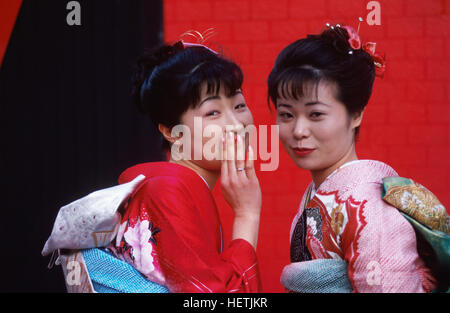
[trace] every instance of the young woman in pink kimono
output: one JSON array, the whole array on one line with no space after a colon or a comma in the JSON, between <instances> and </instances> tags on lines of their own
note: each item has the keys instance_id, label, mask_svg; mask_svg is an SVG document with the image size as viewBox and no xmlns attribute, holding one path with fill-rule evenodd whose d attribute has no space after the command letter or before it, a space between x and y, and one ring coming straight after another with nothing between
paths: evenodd
<instances>
[{"instance_id":1,"label":"young woman in pink kimono","mask_svg":"<svg viewBox=\"0 0 450 313\"><path fill-rule=\"evenodd\" d=\"M291 225L290 252L291 263L284 268L281 281L290 292L430 292L435 286L435 279L417 252L416 236L412 226L396 209L382 200L382 178L392 176L398 176L395 170L385 163L374 160L358 160L355 146L365 107L369 100L375 76L383 75L384 69L384 59L375 52L373 43L361 44L358 34L350 27L338 25L327 29L318 35L310 35L289 45L279 54L268 80L269 96L276 109L280 138L286 151L299 168L310 171L312 179L301 201L299 210Z\"/></svg>"}]
</instances>

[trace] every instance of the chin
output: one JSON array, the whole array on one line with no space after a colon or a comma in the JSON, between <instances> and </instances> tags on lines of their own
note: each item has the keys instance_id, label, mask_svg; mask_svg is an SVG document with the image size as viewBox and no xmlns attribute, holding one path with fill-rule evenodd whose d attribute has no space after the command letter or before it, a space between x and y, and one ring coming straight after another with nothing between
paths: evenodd
<instances>
[{"instance_id":1,"label":"chin","mask_svg":"<svg viewBox=\"0 0 450 313\"><path fill-rule=\"evenodd\" d=\"M199 160L195 162L201 167L209 171L221 171L222 164L221 160L212 160L202 159L204 160Z\"/></svg>"},{"instance_id":2,"label":"chin","mask_svg":"<svg viewBox=\"0 0 450 313\"><path fill-rule=\"evenodd\" d=\"M315 166L312 165L307 162L297 161L299 160L295 161L295 164L300 168L304 170L306 170L310 171L315 169Z\"/></svg>"},{"instance_id":3,"label":"chin","mask_svg":"<svg viewBox=\"0 0 450 313\"><path fill-rule=\"evenodd\" d=\"M290 151L289 155L293 161L298 167L302 169L311 171L316 169L319 167L316 160L314 158L306 157L300 157L297 155L292 151Z\"/></svg>"}]
</instances>

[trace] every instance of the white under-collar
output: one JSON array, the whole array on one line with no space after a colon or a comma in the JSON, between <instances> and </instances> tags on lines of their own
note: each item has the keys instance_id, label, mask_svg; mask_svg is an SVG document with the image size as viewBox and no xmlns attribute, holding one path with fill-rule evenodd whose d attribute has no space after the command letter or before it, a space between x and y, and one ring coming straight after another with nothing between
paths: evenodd
<instances>
[{"instance_id":1,"label":"white under-collar","mask_svg":"<svg viewBox=\"0 0 450 313\"><path fill-rule=\"evenodd\" d=\"M339 167L336 169L330 174L325 178L324 182L333 175L340 170L348 166L358 162L364 161L365 160L361 160L357 159L359 160L355 160L347 162L343 164ZM311 198L313 198L317 190L315 185L313 181L312 183L311 196Z\"/></svg>"},{"instance_id":2,"label":"white under-collar","mask_svg":"<svg viewBox=\"0 0 450 313\"><path fill-rule=\"evenodd\" d=\"M365 160L361 160L357 159L359 160L355 160L347 162L343 164L332 172L331 174L326 177L328 178L334 174L338 171L348 166L358 162L364 161Z\"/></svg>"},{"instance_id":3,"label":"white under-collar","mask_svg":"<svg viewBox=\"0 0 450 313\"><path fill-rule=\"evenodd\" d=\"M209 190L209 186L207 182L201 175L197 173L197 174L201 179L202 177L202 179L205 183Z\"/></svg>"}]
</instances>

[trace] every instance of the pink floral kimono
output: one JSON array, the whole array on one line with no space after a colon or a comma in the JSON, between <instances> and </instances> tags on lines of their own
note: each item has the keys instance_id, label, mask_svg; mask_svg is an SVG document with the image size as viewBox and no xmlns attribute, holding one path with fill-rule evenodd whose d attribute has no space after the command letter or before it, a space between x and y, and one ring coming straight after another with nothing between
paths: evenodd
<instances>
[{"instance_id":1,"label":"pink floral kimono","mask_svg":"<svg viewBox=\"0 0 450 313\"><path fill-rule=\"evenodd\" d=\"M332 173L315 191L313 182L309 186L301 201L299 210L292 223L290 249L291 263L285 267L282 276L282 282L290 279L289 275L293 275L301 269L304 262L311 260L326 259L343 260L347 265L347 275L353 292L430 292L436 285L435 280L419 255L417 250L416 235L410 223L401 215L399 211L382 200L382 178L392 176L399 176L391 167L379 161L367 160L357 160L345 164Z\"/></svg>"}]
</instances>

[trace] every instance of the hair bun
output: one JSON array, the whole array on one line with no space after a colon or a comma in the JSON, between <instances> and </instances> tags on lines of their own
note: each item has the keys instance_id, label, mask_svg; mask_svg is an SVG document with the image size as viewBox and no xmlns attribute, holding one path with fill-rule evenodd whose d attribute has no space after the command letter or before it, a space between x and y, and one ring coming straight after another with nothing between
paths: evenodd
<instances>
[{"instance_id":1,"label":"hair bun","mask_svg":"<svg viewBox=\"0 0 450 313\"><path fill-rule=\"evenodd\" d=\"M151 74L156 67L166 62L177 53L184 49L183 45L180 40L173 45L167 45L165 44L149 50L146 50L137 60L134 71L132 77L132 85L131 96L134 103L142 112L143 110L140 99L140 93L142 85Z\"/></svg>"},{"instance_id":2,"label":"hair bun","mask_svg":"<svg viewBox=\"0 0 450 313\"><path fill-rule=\"evenodd\" d=\"M338 51L344 54L348 54L348 51L352 49L349 43L349 36L346 30L341 27L335 27L332 29L328 29L324 31L319 35L321 39L329 43Z\"/></svg>"}]
</instances>

